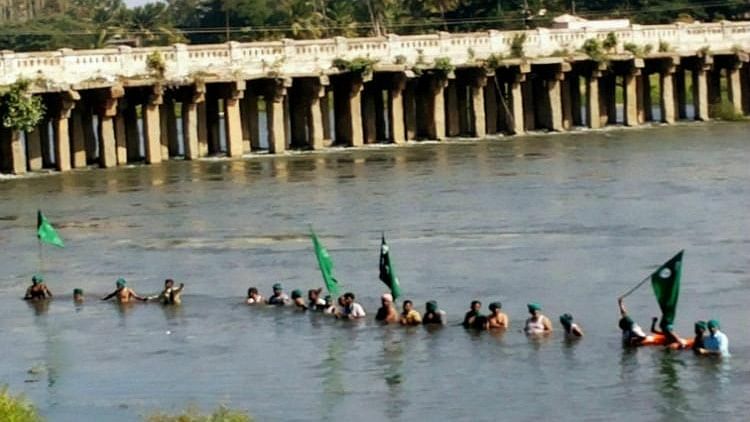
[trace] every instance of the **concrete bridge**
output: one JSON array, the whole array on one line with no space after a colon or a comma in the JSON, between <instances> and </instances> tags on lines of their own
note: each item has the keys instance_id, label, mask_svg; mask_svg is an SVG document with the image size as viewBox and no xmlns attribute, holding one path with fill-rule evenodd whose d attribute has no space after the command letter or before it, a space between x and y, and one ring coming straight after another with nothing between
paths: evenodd
<instances>
[{"instance_id":1,"label":"concrete bridge","mask_svg":"<svg viewBox=\"0 0 750 422\"><path fill-rule=\"evenodd\" d=\"M178 155L189 160L216 154L235 158L261 149L275 155L290 149L322 149L332 144L356 146L378 142L402 143L410 140L517 135L536 130L564 131L576 126L598 128L609 124L640 125L653 120L671 124L680 119L708 120L726 104L734 114L750 114L750 72L747 64L750 47L750 22L725 22L721 23L638 26L612 31L618 43L610 49L590 56L580 52L587 40L606 41L610 31L577 31L554 29L370 38L264 42L146 48L128 48L30 53L0 52L0 87L25 78L33 82L32 93L41 97L48 111L37 129L26 134L0 128L0 171L17 174L48 168L63 171L95 164L108 167L135 162L157 163ZM353 68L356 62L365 65L364 73ZM618 98L622 98L622 112L618 112Z\"/></svg>"}]
</instances>

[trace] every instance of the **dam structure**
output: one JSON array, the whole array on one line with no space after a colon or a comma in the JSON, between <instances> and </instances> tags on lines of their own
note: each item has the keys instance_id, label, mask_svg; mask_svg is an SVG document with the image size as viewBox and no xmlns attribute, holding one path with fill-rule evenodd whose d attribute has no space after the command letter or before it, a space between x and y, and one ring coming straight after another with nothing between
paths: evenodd
<instances>
[{"instance_id":1,"label":"dam structure","mask_svg":"<svg viewBox=\"0 0 750 422\"><path fill-rule=\"evenodd\" d=\"M728 111L734 116L750 115L750 21L635 26L613 30L544 29L419 35L262 42L139 48L122 47L25 53L0 51L0 90L22 80L30 81L30 94L41 98L46 112L36 129L26 132L0 127L0 173L17 174L48 169L62 172L94 165L106 168L133 163L155 164L171 158L192 159L213 156L236 158L255 152L281 154L289 150L319 150L334 146L358 147L381 142L400 144L408 141L523 134L532 130L566 131L576 127L602 128L607 125L639 126L651 122L674 123L680 120L708 120Z\"/></svg>"}]
</instances>

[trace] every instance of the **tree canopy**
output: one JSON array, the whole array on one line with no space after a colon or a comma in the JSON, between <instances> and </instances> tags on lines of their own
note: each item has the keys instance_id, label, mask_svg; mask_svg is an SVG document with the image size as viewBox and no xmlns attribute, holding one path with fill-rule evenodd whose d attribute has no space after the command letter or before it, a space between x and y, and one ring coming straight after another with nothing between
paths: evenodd
<instances>
[{"instance_id":1,"label":"tree canopy","mask_svg":"<svg viewBox=\"0 0 750 422\"><path fill-rule=\"evenodd\" d=\"M119 44L139 46L164 45L177 42L194 43L215 43L229 40L244 41L290 38L315 38L337 36L380 36L391 33L404 35L440 31L452 32L546 26L554 16L574 10L577 15L592 19L626 17L637 23L648 24L698 20L703 21L750 18L750 1L746 0L438 0L163 0L132 8L126 7L122 0L49 0L29 20L7 22L0 26L0 50L33 51L63 48L93 48Z\"/></svg>"}]
</instances>

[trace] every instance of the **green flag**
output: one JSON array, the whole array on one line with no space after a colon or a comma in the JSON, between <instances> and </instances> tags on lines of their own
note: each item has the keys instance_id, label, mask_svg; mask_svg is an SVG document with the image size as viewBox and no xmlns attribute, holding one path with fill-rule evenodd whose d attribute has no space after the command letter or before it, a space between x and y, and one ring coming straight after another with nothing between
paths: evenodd
<instances>
[{"instance_id":1,"label":"green flag","mask_svg":"<svg viewBox=\"0 0 750 422\"><path fill-rule=\"evenodd\" d=\"M333 275L333 262L326 248L323 246L314 232L311 227L311 236L316 256L321 273L327 289L330 294L335 297L339 294L338 286L338 282Z\"/></svg>"},{"instance_id":2,"label":"green flag","mask_svg":"<svg viewBox=\"0 0 750 422\"><path fill-rule=\"evenodd\" d=\"M684 250L681 251L655 271L651 276L651 282L656 299L662 311L662 322L665 324L673 324L674 322L679 295L680 285L682 259Z\"/></svg>"},{"instance_id":3,"label":"green flag","mask_svg":"<svg viewBox=\"0 0 750 422\"><path fill-rule=\"evenodd\" d=\"M57 246L62 248L65 245L57 232L50 223L40 210L38 210L37 227L37 231L38 239L42 242Z\"/></svg>"},{"instance_id":4,"label":"green flag","mask_svg":"<svg viewBox=\"0 0 750 422\"><path fill-rule=\"evenodd\" d=\"M379 277L390 289L394 300L398 298L401 294L400 285L391 260L389 248L386 242L383 233L381 240L380 260L379 269L380 270Z\"/></svg>"}]
</instances>

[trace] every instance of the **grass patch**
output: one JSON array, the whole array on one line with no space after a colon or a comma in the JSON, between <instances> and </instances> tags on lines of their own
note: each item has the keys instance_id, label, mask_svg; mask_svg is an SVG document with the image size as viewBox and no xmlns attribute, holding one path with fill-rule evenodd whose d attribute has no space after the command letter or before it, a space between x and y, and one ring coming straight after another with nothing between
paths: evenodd
<instances>
[{"instance_id":1,"label":"grass patch","mask_svg":"<svg viewBox=\"0 0 750 422\"><path fill-rule=\"evenodd\" d=\"M38 415L36 408L22 396L14 396L9 393L6 386L5 387L0 388L0 420L12 422L38 422L43 421L42 417Z\"/></svg>"},{"instance_id":2,"label":"grass patch","mask_svg":"<svg viewBox=\"0 0 750 422\"><path fill-rule=\"evenodd\" d=\"M709 105L711 109L709 114L715 118L720 120L729 121L742 121L748 119L741 113L736 112L733 105L728 100L723 100L721 103Z\"/></svg>"}]
</instances>

